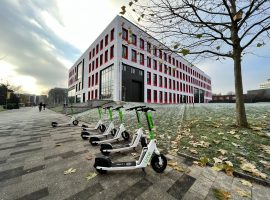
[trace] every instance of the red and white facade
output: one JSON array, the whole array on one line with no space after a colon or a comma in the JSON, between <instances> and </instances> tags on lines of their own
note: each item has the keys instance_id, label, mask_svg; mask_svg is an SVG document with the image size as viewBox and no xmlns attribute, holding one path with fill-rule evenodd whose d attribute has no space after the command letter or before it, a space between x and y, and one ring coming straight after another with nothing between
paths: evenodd
<instances>
[{"instance_id":1,"label":"red and white facade","mask_svg":"<svg viewBox=\"0 0 270 200\"><path fill-rule=\"evenodd\" d=\"M69 79L68 84L70 96L75 96L77 102L83 102L94 99L111 99L115 101L126 100L125 96L127 92L124 85L130 83L125 80L133 76L123 77L127 73L122 73L128 65L135 76L141 76L143 81L142 92L143 96L142 101L152 103L191 103L195 102L204 103L208 102L212 99L211 84L211 78L201 70L190 63L177 54L169 51L167 47L126 19L118 15L94 42L84 53L69 70ZM134 97L130 96L129 101Z\"/></svg>"}]
</instances>

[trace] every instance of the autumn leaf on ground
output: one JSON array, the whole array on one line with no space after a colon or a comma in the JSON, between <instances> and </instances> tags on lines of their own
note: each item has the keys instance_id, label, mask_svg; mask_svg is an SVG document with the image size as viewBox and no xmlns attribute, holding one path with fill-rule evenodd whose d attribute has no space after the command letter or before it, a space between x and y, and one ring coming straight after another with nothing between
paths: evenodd
<instances>
[{"instance_id":1,"label":"autumn leaf on ground","mask_svg":"<svg viewBox=\"0 0 270 200\"><path fill-rule=\"evenodd\" d=\"M233 171L234 173L233 167L228 165L229 164L223 164L223 168L225 172L228 176L233 176Z\"/></svg>"},{"instance_id":2,"label":"autumn leaf on ground","mask_svg":"<svg viewBox=\"0 0 270 200\"><path fill-rule=\"evenodd\" d=\"M240 182L244 185L250 187L252 187L252 183L246 180L241 180Z\"/></svg>"},{"instance_id":3,"label":"autumn leaf on ground","mask_svg":"<svg viewBox=\"0 0 270 200\"><path fill-rule=\"evenodd\" d=\"M224 140L229 141L229 139L228 138L224 136L224 137L221 138Z\"/></svg>"},{"instance_id":4,"label":"autumn leaf on ground","mask_svg":"<svg viewBox=\"0 0 270 200\"><path fill-rule=\"evenodd\" d=\"M227 154L227 150L221 149L219 149L218 152L219 152L223 155Z\"/></svg>"},{"instance_id":5,"label":"autumn leaf on ground","mask_svg":"<svg viewBox=\"0 0 270 200\"><path fill-rule=\"evenodd\" d=\"M241 146L233 142L231 144L236 147L239 148Z\"/></svg>"},{"instance_id":6,"label":"autumn leaf on ground","mask_svg":"<svg viewBox=\"0 0 270 200\"><path fill-rule=\"evenodd\" d=\"M189 149L190 152L194 154L198 154L197 150L193 149Z\"/></svg>"},{"instance_id":7,"label":"autumn leaf on ground","mask_svg":"<svg viewBox=\"0 0 270 200\"><path fill-rule=\"evenodd\" d=\"M184 172L185 170L181 167L183 166L180 166L177 162L177 161L170 160L169 162L168 160L168 166L172 167L173 169L179 171L180 172Z\"/></svg>"},{"instance_id":8,"label":"autumn leaf on ground","mask_svg":"<svg viewBox=\"0 0 270 200\"><path fill-rule=\"evenodd\" d=\"M228 166L233 167L233 165L231 161L225 161L225 162Z\"/></svg>"},{"instance_id":9,"label":"autumn leaf on ground","mask_svg":"<svg viewBox=\"0 0 270 200\"><path fill-rule=\"evenodd\" d=\"M262 160L258 161L262 164L263 164L263 165L266 169L270 169L270 162Z\"/></svg>"},{"instance_id":10,"label":"autumn leaf on ground","mask_svg":"<svg viewBox=\"0 0 270 200\"><path fill-rule=\"evenodd\" d=\"M214 140L212 141L216 144L219 144L220 142L220 140Z\"/></svg>"},{"instance_id":11,"label":"autumn leaf on ground","mask_svg":"<svg viewBox=\"0 0 270 200\"><path fill-rule=\"evenodd\" d=\"M203 167L207 165L208 162L209 164L209 158L205 157L201 157L200 160L201 167L202 165Z\"/></svg>"},{"instance_id":12,"label":"autumn leaf on ground","mask_svg":"<svg viewBox=\"0 0 270 200\"><path fill-rule=\"evenodd\" d=\"M265 153L270 154L270 146L264 145L260 145L260 147Z\"/></svg>"},{"instance_id":13,"label":"autumn leaf on ground","mask_svg":"<svg viewBox=\"0 0 270 200\"><path fill-rule=\"evenodd\" d=\"M240 195L242 197L250 197L250 193L243 190L239 188L235 191L239 194L237 195Z\"/></svg>"},{"instance_id":14,"label":"autumn leaf on ground","mask_svg":"<svg viewBox=\"0 0 270 200\"><path fill-rule=\"evenodd\" d=\"M251 127L252 130L257 131L262 131L262 127Z\"/></svg>"},{"instance_id":15,"label":"autumn leaf on ground","mask_svg":"<svg viewBox=\"0 0 270 200\"><path fill-rule=\"evenodd\" d=\"M222 189L214 188L213 191L215 197L219 200L228 200L232 197L231 196L230 192L226 191Z\"/></svg>"},{"instance_id":16,"label":"autumn leaf on ground","mask_svg":"<svg viewBox=\"0 0 270 200\"><path fill-rule=\"evenodd\" d=\"M64 175L71 174L71 173L75 173L76 171L76 169L72 168L67 169L69 170L64 171Z\"/></svg>"},{"instance_id":17,"label":"autumn leaf on ground","mask_svg":"<svg viewBox=\"0 0 270 200\"><path fill-rule=\"evenodd\" d=\"M268 178L267 177L267 175L259 171L254 164L247 162L242 162L242 164L240 166L241 169L248 172L252 173L252 175L263 178L264 179Z\"/></svg>"},{"instance_id":18,"label":"autumn leaf on ground","mask_svg":"<svg viewBox=\"0 0 270 200\"><path fill-rule=\"evenodd\" d=\"M223 170L223 164L221 163L218 163L214 164L214 166L210 169L213 169L215 171L219 171Z\"/></svg>"},{"instance_id":19,"label":"autumn leaf on ground","mask_svg":"<svg viewBox=\"0 0 270 200\"><path fill-rule=\"evenodd\" d=\"M235 135L232 137L234 137L239 140L240 140L240 135Z\"/></svg>"},{"instance_id":20,"label":"autumn leaf on ground","mask_svg":"<svg viewBox=\"0 0 270 200\"><path fill-rule=\"evenodd\" d=\"M224 135L224 133L222 132L220 132L216 134L220 135Z\"/></svg>"},{"instance_id":21,"label":"autumn leaf on ground","mask_svg":"<svg viewBox=\"0 0 270 200\"><path fill-rule=\"evenodd\" d=\"M233 135L237 132L234 130L230 130L232 131L227 132Z\"/></svg>"},{"instance_id":22,"label":"autumn leaf on ground","mask_svg":"<svg viewBox=\"0 0 270 200\"><path fill-rule=\"evenodd\" d=\"M135 153L131 153L131 154L134 158L137 154Z\"/></svg>"},{"instance_id":23,"label":"autumn leaf on ground","mask_svg":"<svg viewBox=\"0 0 270 200\"><path fill-rule=\"evenodd\" d=\"M93 155L89 153L90 154L87 154L85 158L88 160L92 160L93 156Z\"/></svg>"},{"instance_id":24,"label":"autumn leaf on ground","mask_svg":"<svg viewBox=\"0 0 270 200\"><path fill-rule=\"evenodd\" d=\"M88 173L86 177L87 181L88 181L97 176L98 175L94 172L89 172L91 173Z\"/></svg>"}]
</instances>

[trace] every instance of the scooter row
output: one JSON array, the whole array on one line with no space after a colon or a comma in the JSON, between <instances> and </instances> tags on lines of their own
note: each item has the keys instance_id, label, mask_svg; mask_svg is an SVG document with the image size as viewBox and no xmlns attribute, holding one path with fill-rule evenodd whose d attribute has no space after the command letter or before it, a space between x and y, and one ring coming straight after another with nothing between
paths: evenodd
<instances>
[{"instance_id":1,"label":"scooter row","mask_svg":"<svg viewBox=\"0 0 270 200\"><path fill-rule=\"evenodd\" d=\"M112 106L108 106L103 109L108 110L110 122L109 125L103 133L97 134L93 131L92 133L89 128L83 128L81 135L83 140L89 139L89 142L94 146L100 145L100 150L103 155L107 156L112 153L117 153L135 150L141 142L142 150L139 158L137 161L123 162L112 162L109 157L96 157L95 160L94 166L97 171L102 174L108 171L127 170L140 169L144 169L148 164L150 162L153 169L158 173L162 173L166 168L167 164L167 160L165 156L159 152L156 144L157 142L155 138L154 127L150 110L151 111L155 111L154 109L149 107L143 106L135 106L125 110L128 111L135 111L137 119L138 129L132 138L129 144L120 146L112 145L112 143L116 142L127 141L130 137L124 126L123 120L123 116L122 112L123 106L121 106L114 108ZM147 144L146 136L143 131L141 120L141 113L144 113L148 125L150 142ZM112 118L112 111L118 111L119 119L121 123L118 129L115 129ZM108 139L109 136L112 136L112 138Z\"/></svg>"},{"instance_id":2,"label":"scooter row","mask_svg":"<svg viewBox=\"0 0 270 200\"><path fill-rule=\"evenodd\" d=\"M143 106L137 106L126 109L126 111L135 111L136 115L138 128L135 134L134 133L130 143L125 145L118 145L118 146L111 144L118 142L127 141L130 139L130 135L127 131L124 125L123 120L123 114L122 109L125 107L121 106L113 108L113 106L108 106L104 107L98 107L99 120L95 127L91 129L86 125L81 125L82 129L81 136L83 140L88 140L94 146L100 145L100 152L107 157L96 157L95 160L94 166L97 171L102 174L106 173L108 171L127 170L140 169L144 170L144 169L150 162L153 169L158 173L162 173L166 168L167 164L167 160L165 156L159 152L157 146L157 142L155 138L154 127L152 119L151 111L155 111L155 109L149 107ZM112 153L117 153L131 151L136 149L140 143L142 147L142 150L139 158L137 161L123 162L112 162L108 156ZM73 115L71 121L67 123L59 124L56 122L52 122L52 127L77 126L79 122ZM144 113L148 125L149 135L150 140L148 144L145 133L144 135L143 127L141 121L141 113ZM120 124L119 128L116 129L113 122L113 111L117 111L118 113ZM103 117L104 115L103 111L108 112L109 118L109 124L107 128L103 121Z\"/></svg>"}]
</instances>

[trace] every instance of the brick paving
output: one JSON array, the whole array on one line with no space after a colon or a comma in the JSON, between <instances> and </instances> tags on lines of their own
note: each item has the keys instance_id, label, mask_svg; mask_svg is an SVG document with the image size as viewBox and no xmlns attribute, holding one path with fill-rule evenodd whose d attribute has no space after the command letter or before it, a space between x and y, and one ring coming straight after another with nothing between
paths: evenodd
<instances>
[{"instance_id":1,"label":"brick paving","mask_svg":"<svg viewBox=\"0 0 270 200\"><path fill-rule=\"evenodd\" d=\"M27 200L36 199L106 199L163 199L208 200L215 199L212 188L221 188L230 192L233 199L252 199L256 200L261 199L265 200L270 199L270 188L253 183L253 187L248 187L241 184L239 178L230 177L223 173L214 171L210 167L203 168L192 165L189 159L167 155L167 157L176 161L187 171L185 173L177 171L168 166L163 174L157 174L150 167L146 167L145 174L142 170L111 172L105 175L98 175L91 180L87 181L86 177L88 173L95 172L93 165L95 156L100 156L99 147L92 147L87 141L83 141L80 136L80 127L59 127L54 129L50 125L51 121L67 122L69 118L63 115L47 110L43 111L39 113L37 108L21 108L23 109L1 112L0 115L0 199L6 200L11 199ZM127 161L135 159L130 152L123 154L111 156L113 160L120 160ZM250 197L241 197L236 191L240 189L246 191ZM72 167L76 169L76 172L68 175L64 175L64 171ZM90 155L94 157L90 160L85 158ZM138 149L136 158L139 155L140 149Z\"/></svg>"}]
</instances>

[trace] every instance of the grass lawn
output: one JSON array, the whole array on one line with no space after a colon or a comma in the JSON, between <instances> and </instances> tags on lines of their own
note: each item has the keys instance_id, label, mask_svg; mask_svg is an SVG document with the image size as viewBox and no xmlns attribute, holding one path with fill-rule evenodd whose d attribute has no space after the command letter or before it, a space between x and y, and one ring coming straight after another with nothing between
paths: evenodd
<instances>
[{"instance_id":1,"label":"grass lawn","mask_svg":"<svg viewBox=\"0 0 270 200\"><path fill-rule=\"evenodd\" d=\"M233 165L233 169L257 176L262 177L266 174L268 181L270 176L270 145L270 103L260 103L256 104L246 104L246 109L248 120L250 125L250 129L240 129L235 126L235 104L195 104L195 108L191 105L186 105L185 109L183 105L158 105L152 104L148 106L156 108L157 112L153 113L153 120L156 127L156 131L158 142L158 147L172 154L183 153L191 155L198 158L203 157L207 157L211 163L219 161L230 161ZM130 133L134 133L137 128L135 112L124 112L124 120L126 128ZM96 123L98 120L97 108L89 111L84 112L80 117L85 122ZM114 120L116 127L119 126L117 113L114 113ZM133 103L129 103L126 108L137 105ZM146 121L143 116L144 127L147 129ZM182 116L184 116L184 120L182 122ZM241 167L245 169L244 172ZM107 114L105 115L108 120Z\"/></svg>"}]
</instances>

